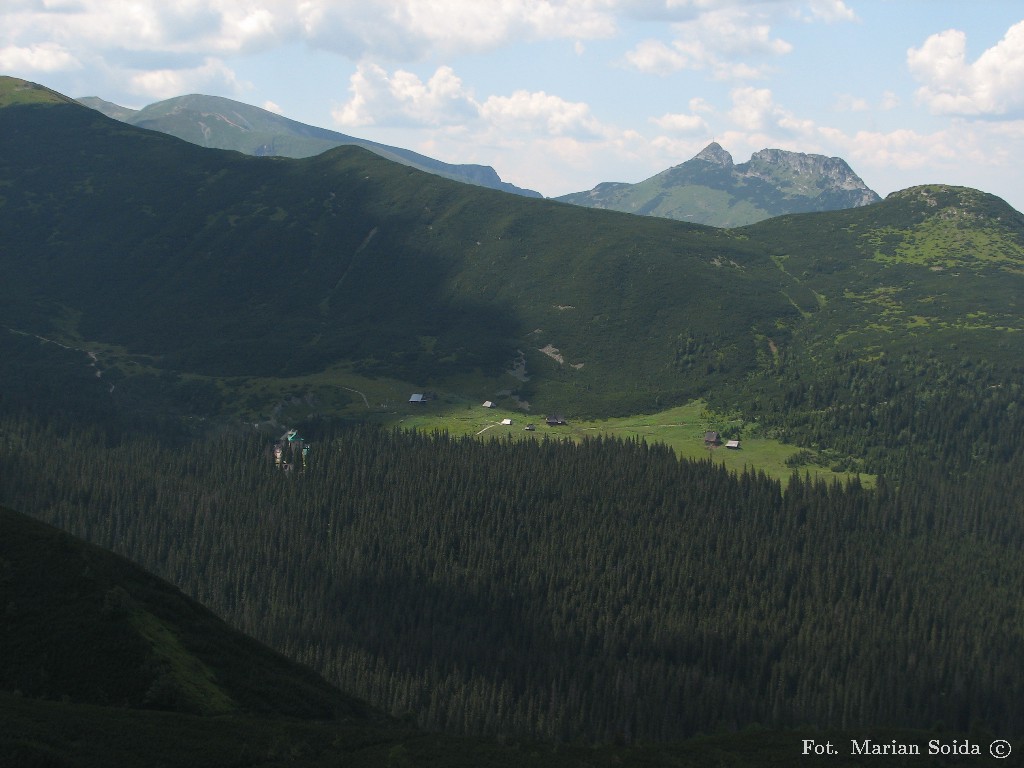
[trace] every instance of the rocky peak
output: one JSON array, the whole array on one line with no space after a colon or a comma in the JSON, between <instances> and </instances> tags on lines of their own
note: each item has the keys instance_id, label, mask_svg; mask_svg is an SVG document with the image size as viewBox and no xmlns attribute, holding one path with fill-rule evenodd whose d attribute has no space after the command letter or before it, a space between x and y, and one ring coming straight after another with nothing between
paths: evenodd
<instances>
[{"instance_id":1,"label":"rocky peak","mask_svg":"<svg viewBox=\"0 0 1024 768\"><path fill-rule=\"evenodd\" d=\"M718 142L712 142L691 159L635 184L605 183L590 190L556 198L562 201L586 206L675 219L727 228L747 225L774 216L796 213L845 209L875 203L880 200L841 158L807 154L776 149L764 149L753 154L748 162L735 165L731 155Z\"/></svg>"},{"instance_id":2,"label":"rocky peak","mask_svg":"<svg viewBox=\"0 0 1024 768\"><path fill-rule=\"evenodd\" d=\"M785 175L809 181L816 180L824 183L827 188L839 190L858 190L869 194L865 195L865 202L874 202L879 199L863 182L843 159L836 157L827 157L822 155L793 152L779 149L763 149L753 154L750 161L741 167L745 174L764 177L777 177L781 170Z\"/></svg>"},{"instance_id":3,"label":"rocky peak","mask_svg":"<svg viewBox=\"0 0 1024 768\"><path fill-rule=\"evenodd\" d=\"M733 159L729 152L725 150L716 142L712 142L693 158L695 160L701 160L710 163L727 167L733 166Z\"/></svg>"}]
</instances>

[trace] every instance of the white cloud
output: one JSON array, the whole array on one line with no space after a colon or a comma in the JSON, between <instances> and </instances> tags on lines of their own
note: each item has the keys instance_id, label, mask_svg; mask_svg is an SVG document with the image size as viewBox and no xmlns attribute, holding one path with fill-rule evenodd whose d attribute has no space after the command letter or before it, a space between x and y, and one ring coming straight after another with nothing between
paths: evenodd
<instances>
[{"instance_id":1,"label":"white cloud","mask_svg":"<svg viewBox=\"0 0 1024 768\"><path fill-rule=\"evenodd\" d=\"M907 63L912 74L925 84L916 93L919 101L927 105L932 113L950 115L1004 115L1018 113L1024 110L1024 20L1012 26L1000 42L985 51L972 63L967 61L965 32L953 29L929 36L920 48L911 48L907 53Z\"/></svg>"},{"instance_id":2,"label":"white cloud","mask_svg":"<svg viewBox=\"0 0 1024 768\"><path fill-rule=\"evenodd\" d=\"M775 102L771 90L762 88L742 87L733 89L731 96L733 104L728 113L730 120L742 131L772 139L778 146L808 144L813 141L818 129L813 120L801 117ZM814 151L813 148L799 151Z\"/></svg>"},{"instance_id":3,"label":"white cloud","mask_svg":"<svg viewBox=\"0 0 1024 768\"><path fill-rule=\"evenodd\" d=\"M783 55L792 51L792 45L782 39L773 37L770 25L763 18L752 12L736 8L728 8L704 14L696 20L675 25L675 31L679 37L700 40L705 47L720 53L735 55L763 54L768 55Z\"/></svg>"},{"instance_id":4,"label":"white cloud","mask_svg":"<svg viewBox=\"0 0 1024 768\"><path fill-rule=\"evenodd\" d=\"M632 50L626 53L625 60L633 68L641 72L652 74L665 75L687 68L700 68L700 62L692 58L674 45L670 46L660 41L654 40L645 40L640 43Z\"/></svg>"},{"instance_id":5,"label":"white cloud","mask_svg":"<svg viewBox=\"0 0 1024 768\"><path fill-rule=\"evenodd\" d=\"M639 71L663 75L684 69L709 70L719 79L749 79L762 76L765 68L745 61L748 57L762 58L786 55L792 51L792 44L773 35L770 25L760 11L740 7L724 7L703 12L692 20L672 24L673 39L670 44L650 39L641 42L625 55L627 65Z\"/></svg>"},{"instance_id":6,"label":"white cloud","mask_svg":"<svg viewBox=\"0 0 1024 768\"><path fill-rule=\"evenodd\" d=\"M699 97L694 97L689 100L688 105L692 112L708 114L715 112L715 108L703 98Z\"/></svg>"},{"instance_id":7,"label":"white cloud","mask_svg":"<svg viewBox=\"0 0 1024 768\"><path fill-rule=\"evenodd\" d=\"M480 116L491 125L506 131L536 133L554 136L596 137L604 135L607 131L593 116L588 105L581 102L570 102L551 94L518 90L510 96L491 96L481 105Z\"/></svg>"},{"instance_id":8,"label":"white cloud","mask_svg":"<svg viewBox=\"0 0 1024 768\"><path fill-rule=\"evenodd\" d=\"M749 131L757 131L765 129L776 110L770 89L757 89L750 87L737 88L732 92L733 106L728 114L731 120L742 129Z\"/></svg>"},{"instance_id":9,"label":"white cloud","mask_svg":"<svg viewBox=\"0 0 1024 768\"><path fill-rule=\"evenodd\" d=\"M610 37L617 31L618 11L615 0L503 0L494 3L475 0L248 0L244 3L237 0L3 0L0 14L0 60L5 70L19 72L68 70L85 61L111 83L130 83L134 92L163 93L176 82L196 82L195 73L211 60L263 51L275 46L294 45L330 51L353 61L406 62L493 50L512 43L560 39L571 41L582 54L584 41ZM395 94L404 105L399 111L421 121L429 110L430 95Z\"/></svg>"},{"instance_id":10,"label":"white cloud","mask_svg":"<svg viewBox=\"0 0 1024 768\"><path fill-rule=\"evenodd\" d=\"M866 99L849 94L839 94L836 99L834 110L842 112L867 112L870 108L870 104Z\"/></svg>"},{"instance_id":11,"label":"white cloud","mask_svg":"<svg viewBox=\"0 0 1024 768\"><path fill-rule=\"evenodd\" d=\"M23 47L11 46L0 48L0 70L6 71L33 72L51 72L71 70L80 68L81 64L76 57L62 46L55 43L41 43Z\"/></svg>"},{"instance_id":12,"label":"white cloud","mask_svg":"<svg viewBox=\"0 0 1024 768\"><path fill-rule=\"evenodd\" d=\"M332 116L342 126L351 127L367 125L414 125L433 126L457 124L474 119L480 109L451 67L442 66L424 83L416 74L399 69L390 75L381 66L371 63L361 63L350 79L351 98L342 106L332 111Z\"/></svg>"},{"instance_id":13,"label":"white cloud","mask_svg":"<svg viewBox=\"0 0 1024 768\"><path fill-rule=\"evenodd\" d=\"M297 15L303 36L310 43L355 59L371 56L399 61L417 60L427 56L489 51L514 42L561 39L581 40L610 37L617 31L613 5L589 0L505 0L495 3L476 0L305 0L297 6Z\"/></svg>"},{"instance_id":14,"label":"white cloud","mask_svg":"<svg viewBox=\"0 0 1024 768\"><path fill-rule=\"evenodd\" d=\"M833 109L838 112L864 113L874 111L889 111L901 106L901 99L892 91L886 89L875 102L867 98L847 93L838 94L833 105Z\"/></svg>"},{"instance_id":15,"label":"white cloud","mask_svg":"<svg viewBox=\"0 0 1024 768\"><path fill-rule=\"evenodd\" d=\"M901 100L897 94L888 90L883 93L879 108L884 111L888 111L896 108L901 105Z\"/></svg>"},{"instance_id":16,"label":"white cloud","mask_svg":"<svg viewBox=\"0 0 1024 768\"><path fill-rule=\"evenodd\" d=\"M208 58L199 66L193 68L144 70L128 74L126 88L132 93L149 97L159 100L190 93L202 92L226 86L232 90L240 90L244 87L236 78L234 72L218 59Z\"/></svg>"},{"instance_id":17,"label":"white cloud","mask_svg":"<svg viewBox=\"0 0 1024 768\"><path fill-rule=\"evenodd\" d=\"M851 22L857 19L856 14L841 0L811 0L808 5L810 14L812 19L821 20L829 23L840 22Z\"/></svg>"},{"instance_id":18,"label":"white cloud","mask_svg":"<svg viewBox=\"0 0 1024 768\"><path fill-rule=\"evenodd\" d=\"M831 137L838 143L843 144L851 162L859 162L875 167L891 167L901 170L919 169L936 165L937 160L953 160L958 152L950 140L950 135L945 131L925 133L909 129L898 129L889 132L859 131L850 136L836 133ZM961 150L966 150L965 146L961 145Z\"/></svg>"},{"instance_id":19,"label":"white cloud","mask_svg":"<svg viewBox=\"0 0 1024 768\"><path fill-rule=\"evenodd\" d=\"M190 67L211 55L255 50L278 38L288 27L284 14L294 14L288 8L290 4L276 0L242 6L229 0L134 0L130 2L114 2L110 0L79 0L65 3L47 2L22 3L20 8L4 9L0 37L16 45L28 40L37 45L64 48L79 59L108 60L108 65L130 66L134 53L187 55L191 57Z\"/></svg>"},{"instance_id":20,"label":"white cloud","mask_svg":"<svg viewBox=\"0 0 1024 768\"><path fill-rule=\"evenodd\" d=\"M451 68L442 65L426 82L415 74L404 70L389 72L375 63L361 63L350 80L350 99L331 113L338 124L347 127L374 125L384 127L418 126L456 131L481 145L521 144L536 140L570 137L586 142L609 140L618 133L617 129L603 124L595 117L586 103L570 101L544 91L517 90L508 95L490 95L479 101Z\"/></svg>"},{"instance_id":21,"label":"white cloud","mask_svg":"<svg viewBox=\"0 0 1024 768\"><path fill-rule=\"evenodd\" d=\"M709 130L707 122L700 115L691 115L676 113L674 114L666 114L658 118L650 118L651 122L655 124L663 130L677 133L692 134L698 133L707 134Z\"/></svg>"},{"instance_id":22,"label":"white cloud","mask_svg":"<svg viewBox=\"0 0 1024 768\"><path fill-rule=\"evenodd\" d=\"M498 142L489 146L488 163L493 165L503 179L555 196L590 188L599 182L608 180L639 181L645 172L649 175L665 167L654 144L633 130L615 130L606 128L604 134L598 138L567 135L524 134L518 141L511 141L507 135L500 137ZM593 178L597 167L603 168L602 178ZM460 157L460 149L455 149L454 157ZM527 164L522 161L524 157L531 159ZM466 162L463 153L460 162Z\"/></svg>"},{"instance_id":23,"label":"white cloud","mask_svg":"<svg viewBox=\"0 0 1024 768\"><path fill-rule=\"evenodd\" d=\"M960 184L1002 196L1011 201L1019 196L1015 178L1005 172L1007 165L1024 152L1024 120L1006 121L974 121L956 119L935 130L918 130L903 128L886 131L859 130L851 131L829 126L817 126L792 149L843 157L868 185L884 196L887 192L927 183ZM750 137L737 136L726 139L746 140ZM731 149L724 139L723 145Z\"/></svg>"},{"instance_id":24,"label":"white cloud","mask_svg":"<svg viewBox=\"0 0 1024 768\"><path fill-rule=\"evenodd\" d=\"M222 13L219 31L221 50L243 50L258 47L267 42L275 40L284 28L290 26L269 8L260 8L228 6Z\"/></svg>"}]
</instances>

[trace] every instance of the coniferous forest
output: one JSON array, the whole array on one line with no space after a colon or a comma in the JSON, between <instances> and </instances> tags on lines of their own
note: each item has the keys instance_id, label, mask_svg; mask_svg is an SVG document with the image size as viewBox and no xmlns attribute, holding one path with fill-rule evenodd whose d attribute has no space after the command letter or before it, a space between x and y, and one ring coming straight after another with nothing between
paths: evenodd
<instances>
[{"instance_id":1,"label":"coniferous forest","mask_svg":"<svg viewBox=\"0 0 1024 768\"><path fill-rule=\"evenodd\" d=\"M40 86L0 77L0 503L126 557L201 602L220 617L414 731L485 737L493 744L544 743L547 749L632 749L710 734L777 729L785 756L798 753L792 734L893 729L1024 739L1024 348L1018 302L1024 288L1024 216L990 194L940 185L918 187L857 210L778 217L738 230L723 230L504 195L425 175L349 147L301 161L218 153L112 121ZM84 583L95 602L59 614L64 629L82 617L105 621L96 636L133 639L135 653L110 656L147 664L152 681L111 702L102 686L60 687L51 644L16 658L4 645L0 703L33 719L31 704L123 707L176 700L174 633L121 584L99 585L66 537L26 567L28 545L10 544L0 558L0 641L29 624L36 635L16 637L22 651L50 627L31 603L46 584ZM415 408L404 397L438 392L438 415L495 397L509 413L562 413L579 421L651 413L695 402L745 441L740 461L767 446L789 478L682 458L666 446L604 436L572 441L545 427L499 440L393 428ZM224 713L229 689L273 697L240 662L222 691L200 665L180 678L204 680ZM272 444L294 426L310 451L283 471ZM47 764L49 746L32 725L7 740ZM844 472L844 484L813 479L811 468ZM192 646L213 645L202 632L189 632ZM336 764L331 735L322 764ZM376 764L411 764L389 753ZM71 648L84 666L90 651Z\"/></svg>"},{"instance_id":2,"label":"coniferous forest","mask_svg":"<svg viewBox=\"0 0 1024 768\"><path fill-rule=\"evenodd\" d=\"M937 463L907 464L898 484L880 477L877 488L812 482L796 473L785 485L760 473L730 474L710 462L679 461L666 447L611 439L483 442L354 424L309 424L304 432L313 446L303 472L278 472L265 437L229 432L197 440L10 411L0 424L3 502L133 559L181 588L248 633L321 672L331 683L430 730L563 741L660 740L744 727L942 727L963 732L979 726L1005 737L1023 732L1024 573L1018 566L1024 535L1021 453L963 476Z\"/></svg>"}]
</instances>

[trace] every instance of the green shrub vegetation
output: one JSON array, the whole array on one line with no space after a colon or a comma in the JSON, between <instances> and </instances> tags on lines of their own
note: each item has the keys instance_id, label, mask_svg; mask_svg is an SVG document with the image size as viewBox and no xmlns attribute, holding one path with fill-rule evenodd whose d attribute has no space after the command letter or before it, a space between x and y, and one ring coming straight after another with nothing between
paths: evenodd
<instances>
[{"instance_id":1,"label":"green shrub vegetation","mask_svg":"<svg viewBox=\"0 0 1024 768\"><path fill-rule=\"evenodd\" d=\"M937 184L903 191L862 209L779 217L737 230L721 230L506 195L426 175L352 147L297 161L210 151L113 121L41 88L4 78L0 95L0 502L129 558L209 607L201 610L157 578L137 576L54 533L28 535L27 523L5 513L0 541L1 705L20 725L0 737L11 764L76 765L73 720L153 734L206 733L221 764L328 763L327 742L371 764L470 763L707 765L792 764L799 728L895 728L1018 737L1024 732L1024 585L1017 561L1024 533L1021 293L1024 288L1024 218L994 196ZM344 732L290 730L280 716L369 715L361 700L407 722L409 737L361 720ZM296 426L313 447L304 471L275 470L268 442ZM707 429L750 443L749 453L705 449L700 434ZM713 740L651 747L761 725L725 754ZM501 430L476 415L487 398L515 423ZM276 650L258 649L219 624L215 614ZM542 418L557 411L570 419L562 439ZM35 559L25 540L56 546L57 556ZM437 395L423 407L407 403L412 391ZM741 751L750 743L766 750L760 764ZM253 715L273 723L254 738Z\"/></svg>"},{"instance_id":2,"label":"green shrub vegetation","mask_svg":"<svg viewBox=\"0 0 1024 768\"><path fill-rule=\"evenodd\" d=\"M783 368L801 365L804 379L839 375L835 352L869 363L880 354L995 365L1008 376L1024 345L1016 304L1024 274L1022 216L997 199L972 190L933 186L908 190L876 205L842 211L786 216L728 231L512 196L427 175L348 146L302 160L246 156L201 148L114 121L74 103L20 103L15 94L50 92L14 87L8 78L0 128L7 150L0 159L0 264L8 275L0 289L0 322L4 328L101 354L125 409L184 410L200 417L229 413L260 421L283 399L278 381L291 380L334 412L357 411L363 399L323 397L323 385L359 390L346 380L388 379L411 391L429 389L472 401L508 393L540 414L554 409L577 419L653 413L703 396L721 410L750 413L749 376L776 390Z\"/></svg>"}]
</instances>

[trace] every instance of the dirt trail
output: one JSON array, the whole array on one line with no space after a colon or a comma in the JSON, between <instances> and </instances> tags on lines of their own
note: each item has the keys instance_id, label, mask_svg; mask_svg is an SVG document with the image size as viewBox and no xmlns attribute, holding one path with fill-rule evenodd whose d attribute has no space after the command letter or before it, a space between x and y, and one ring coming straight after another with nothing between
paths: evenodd
<instances>
[{"instance_id":1,"label":"dirt trail","mask_svg":"<svg viewBox=\"0 0 1024 768\"><path fill-rule=\"evenodd\" d=\"M359 395L363 400L366 407L368 408L370 407L366 395L362 392L358 390L352 388L346 387L341 387L341 389L355 393Z\"/></svg>"},{"instance_id":2,"label":"dirt trail","mask_svg":"<svg viewBox=\"0 0 1024 768\"><path fill-rule=\"evenodd\" d=\"M61 342L36 334L12 328L8 326L4 326L10 332L14 334L37 339L45 343L53 344L65 350L79 352L87 355L91 359L90 367L95 369L95 376L98 378L102 377L102 371L98 366L98 357L95 352L76 347L70 346Z\"/></svg>"}]
</instances>

